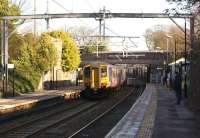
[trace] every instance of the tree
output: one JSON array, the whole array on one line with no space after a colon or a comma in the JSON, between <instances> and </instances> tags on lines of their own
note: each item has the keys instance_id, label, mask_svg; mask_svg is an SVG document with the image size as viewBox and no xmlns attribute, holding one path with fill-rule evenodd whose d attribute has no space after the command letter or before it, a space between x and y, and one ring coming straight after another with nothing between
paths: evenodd
<instances>
[{"instance_id":1,"label":"tree","mask_svg":"<svg viewBox=\"0 0 200 138\"><path fill-rule=\"evenodd\" d=\"M11 3L11 1L7 0L1 0L0 3L0 16L15 15L19 15L20 14L20 10L19 6L18 6L15 4Z\"/></svg>"},{"instance_id":2,"label":"tree","mask_svg":"<svg viewBox=\"0 0 200 138\"><path fill-rule=\"evenodd\" d=\"M106 51L107 49L106 45L107 45L106 41L103 41L103 40L99 42L97 41L99 40L96 40L89 42L86 44L85 45L83 49L82 48L82 53L92 53L97 52L97 44L98 46L98 51Z\"/></svg>"},{"instance_id":3,"label":"tree","mask_svg":"<svg viewBox=\"0 0 200 138\"><path fill-rule=\"evenodd\" d=\"M107 45L109 40L107 38L105 39L101 39L100 41L100 37L92 37L94 36L98 36L98 34L93 30L87 27L83 26L79 27L73 28L69 28L69 30L67 31L71 32L72 36L78 41L78 46L80 47L81 51L81 53L92 53L97 51L97 44L99 45L98 50L99 51L106 51L107 49Z\"/></svg>"},{"instance_id":4,"label":"tree","mask_svg":"<svg viewBox=\"0 0 200 138\"><path fill-rule=\"evenodd\" d=\"M36 46L37 55L35 56L37 57L38 67L41 71L41 72L50 70L50 69L56 65L57 61L57 51L55 47L53 46L52 37L47 33L43 33L40 38L37 45Z\"/></svg>"},{"instance_id":5,"label":"tree","mask_svg":"<svg viewBox=\"0 0 200 138\"><path fill-rule=\"evenodd\" d=\"M13 58L10 62L14 64L15 64L15 90L19 92L25 92L34 91L35 89L38 85L40 78L41 74L38 68L38 62L36 62L36 52L37 54L35 47L33 47L29 46L25 41L17 50L16 48L17 53L19 54L17 58Z\"/></svg>"},{"instance_id":6,"label":"tree","mask_svg":"<svg viewBox=\"0 0 200 138\"><path fill-rule=\"evenodd\" d=\"M20 15L21 11L20 9L20 5L14 4L10 2L12 1L8 0L1 0L0 3L0 16L16 15ZM13 32L12 31L15 27L16 26L12 23L16 22L16 20L12 20L8 22L9 32Z\"/></svg>"},{"instance_id":7,"label":"tree","mask_svg":"<svg viewBox=\"0 0 200 138\"><path fill-rule=\"evenodd\" d=\"M14 48L14 49L17 54L17 58L12 55L13 56L11 62L15 64L16 70L15 68L16 74L15 72L16 79L15 77L16 87L17 91L26 92L30 91L34 91L37 87L43 72L48 71L54 66L56 65L57 61L57 50L53 45L52 38L48 33L44 33L38 38L34 38L33 34L31 33L26 33L28 34L20 35L18 33L18 37L17 37L12 41L19 42L21 43L17 43L18 49Z\"/></svg>"},{"instance_id":8,"label":"tree","mask_svg":"<svg viewBox=\"0 0 200 138\"><path fill-rule=\"evenodd\" d=\"M77 47L76 43L72 37L71 37L70 33L66 32L65 32L61 30L62 31L53 31L49 33L52 37L61 39L63 44L62 47L62 52L61 59L62 57L61 64L63 71L72 71L78 68L78 67L80 63L80 52L78 48Z\"/></svg>"},{"instance_id":9,"label":"tree","mask_svg":"<svg viewBox=\"0 0 200 138\"><path fill-rule=\"evenodd\" d=\"M163 28L163 26L161 27L155 26L151 29L147 29L144 36L145 36L146 42L147 45L150 50L153 50L159 47L160 48L163 50L166 50L167 49L166 42L166 33Z\"/></svg>"},{"instance_id":10,"label":"tree","mask_svg":"<svg viewBox=\"0 0 200 138\"><path fill-rule=\"evenodd\" d=\"M24 34L24 40L27 44L28 42L28 45L33 46L38 42L38 37L34 36L34 34L30 32L28 32Z\"/></svg>"},{"instance_id":11,"label":"tree","mask_svg":"<svg viewBox=\"0 0 200 138\"><path fill-rule=\"evenodd\" d=\"M20 15L21 11L19 5L11 3L11 1L7 0L1 0L0 3L0 16L16 15ZM18 50L15 50L19 48L18 46L23 44L22 36L20 34L16 33L14 34L13 34L9 40L9 53L11 60L15 58L14 57L18 55ZM15 28L14 22L15 24L16 20L11 20L9 21L8 22L8 32L12 32ZM2 29L0 25L0 44L1 42L1 35L2 31L1 31ZM17 42L16 44L16 40L20 40Z\"/></svg>"},{"instance_id":12,"label":"tree","mask_svg":"<svg viewBox=\"0 0 200 138\"><path fill-rule=\"evenodd\" d=\"M176 2L174 3L186 2L188 4L192 4L193 5L199 2L200 2L200 0L166 0L169 2Z\"/></svg>"},{"instance_id":13,"label":"tree","mask_svg":"<svg viewBox=\"0 0 200 138\"><path fill-rule=\"evenodd\" d=\"M165 0L168 1L169 3L173 3L177 4L176 8L170 9L169 8L170 12L172 10L180 11L178 10L185 11L189 11L189 12L194 9L191 8L195 6L198 10L199 11L200 4L200 0Z\"/></svg>"},{"instance_id":14,"label":"tree","mask_svg":"<svg viewBox=\"0 0 200 138\"><path fill-rule=\"evenodd\" d=\"M63 42L62 58L61 65L62 63L62 69L65 71L71 71L77 69L80 63L80 53L76 46L75 41L71 38L67 38L69 39Z\"/></svg>"},{"instance_id":15,"label":"tree","mask_svg":"<svg viewBox=\"0 0 200 138\"><path fill-rule=\"evenodd\" d=\"M168 50L170 51L174 51L175 39L177 43L176 48L177 46L177 51L182 52L184 51L185 38L184 34L180 29L175 26L163 27L162 27L155 26L150 29L147 29L145 33L145 35L146 43L150 50L154 50L160 48L162 50L167 50L167 43L168 45ZM189 38L187 38L187 44L188 42L187 48L189 51ZM187 31L189 31L188 29Z\"/></svg>"},{"instance_id":16,"label":"tree","mask_svg":"<svg viewBox=\"0 0 200 138\"><path fill-rule=\"evenodd\" d=\"M9 55L9 61L19 59L20 55L21 57L20 52L21 46L25 45L25 40L23 36L24 35L22 35L18 33L14 33L10 38L8 42L9 44L9 51L8 49Z\"/></svg>"}]
</instances>

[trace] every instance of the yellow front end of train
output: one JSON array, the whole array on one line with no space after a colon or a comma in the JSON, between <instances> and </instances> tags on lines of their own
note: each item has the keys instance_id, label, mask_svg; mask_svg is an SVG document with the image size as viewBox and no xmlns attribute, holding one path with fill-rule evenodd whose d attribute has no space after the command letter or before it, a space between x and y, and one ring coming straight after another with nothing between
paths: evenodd
<instances>
[{"instance_id":1,"label":"yellow front end of train","mask_svg":"<svg viewBox=\"0 0 200 138\"><path fill-rule=\"evenodd\" d=\"M84 69L83 80L84 78L84 85L86 88L87 89L92 89L96 91L97 90L103 88L107 88L109 86L108 69L108 65L106 64L102 64L98 63L100 64L90 64L85 66Z\"/></svg>"}]
</instances>

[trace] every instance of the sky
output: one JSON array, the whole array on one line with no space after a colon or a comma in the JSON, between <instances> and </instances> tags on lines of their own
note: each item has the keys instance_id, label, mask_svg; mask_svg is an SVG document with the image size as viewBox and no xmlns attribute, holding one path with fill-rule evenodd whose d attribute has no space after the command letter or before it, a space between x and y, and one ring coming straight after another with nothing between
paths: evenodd
<instances>
[{"instance_id":1,"label":"sky","mask_svg":"<svg viewBox=\"0 0 200 138\"><path fill-rule=\"evenodd\" d=\"M49 13L53 13L86 12L97 12L104 7L111 12L142 13L163 13L165 9L172 7L174 5L169 5L165 0L36 0L36 13L43 14L47 12L47 1L49 6L48 11ZM139 37L131 40L127 39L126 38L125 43L126 47L129 47L128 50L133 50L138 51L147 50L147 49L144 37L145 30L155 25L174 25L170 19L121 19L123 18L118 19L106 19L106 27L110 29L106 29L106 35L134 36ZM92 29L95 29L96 32L98 32L98 27L99 23L94 19L55 19L50 21L50 30L57 29L66 29L70 27L74 27L85 26ZM123 39L112 39L110 45L110 49L115 50L122 50L122 45ZM23 14L33 14L33 0L28 0L23 7ZM37 31L40 32L47 31L45 26L46 22L43 20L37 20ZM29 22L19 28L23 30L33 29L33 21L27 21ZM184 24L182 19L176 20L180 24ZM134 47L136 43L137 47Z\"/></svg>"}]
</instances>

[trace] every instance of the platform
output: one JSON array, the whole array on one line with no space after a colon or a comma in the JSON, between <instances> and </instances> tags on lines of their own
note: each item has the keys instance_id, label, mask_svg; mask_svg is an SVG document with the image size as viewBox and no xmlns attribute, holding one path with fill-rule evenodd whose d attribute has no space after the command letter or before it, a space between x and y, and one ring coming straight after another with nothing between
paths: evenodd
<instances>
[{"instance_id":1,"label":"platform","mask_svg":"<svg viewBox=\"0 0 200 138\"><path fill-rule=\"evenodd\" d=\"M0 99L0 115L4 114L18 111L26 109L32 107L32 106L37 104L40 102L51 99L58 98L60 97L65 99L76 98L78 97L82 88L81 86L73 86L75 87L71 87L61 90L52 90L39 92L35 92L26 94L23 94L19 96L13 97L8 98Z\"/></svg>"},{"instance_id":2,"label":"platform","mask_svg":"<svg viewBox=\"0 0 200 138\"><path fill-rule=\"evenodd\" d=\"M176 105L176 101L175 92L167 89L160 86L157 86L157 107L155 121L152 136L152 138L161 138L159 137L166 138L200 138L200 134L199 129L200 131L200 126L197 122L193 113L187 109L182 101L181 105Z\"/></svg>"},{"instance_id":3,"label":"platform","mask_svg":"<svg viewBox=\"0 0 200 138\"><path fill-rule=\"evenodd\" d=\"M196 123L195 117L192 112L191 112L185 107L182 102L181 105L176 105L176 99L174 91L168 89L160 85L151 84L147 84L147 86L141 97L139 98L129 111L118 123L106 136L106 138L200 138L200 125Z\"/></svg>"}]
</instances>

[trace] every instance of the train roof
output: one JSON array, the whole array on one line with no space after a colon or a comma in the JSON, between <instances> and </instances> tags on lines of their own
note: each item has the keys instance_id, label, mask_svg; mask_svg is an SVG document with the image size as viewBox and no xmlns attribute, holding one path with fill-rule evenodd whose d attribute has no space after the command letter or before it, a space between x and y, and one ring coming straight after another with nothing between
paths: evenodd
<instances>
[{"instance_id":1,"label":"train roof","mask_svg":"<svg viewBox=\"0 0 200 138\"><path fill-rule=\"evenodd\" d=\"M97 67L101 65L107 65L113 67L119 67L120 68L125 66L117 65L113 65L106 62L101 62L95 61L93 62L88 62L88 63L84 65L84 67L93 66Z\"/></svg>"},{"instance_id":2,"label":"train roof","mask_svg":"<svg viewBox=\"0 0 200 138\"><path fill-rule=\"evenodd\" d=\"M111 65L109 63L103 62L93 61L95 62L88 62L88 63L84 65L84 67L89 66L93 65L92 66L106 65Z\"/></svg>"}]
</instances>

